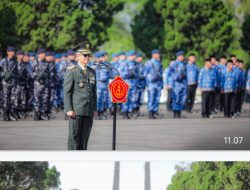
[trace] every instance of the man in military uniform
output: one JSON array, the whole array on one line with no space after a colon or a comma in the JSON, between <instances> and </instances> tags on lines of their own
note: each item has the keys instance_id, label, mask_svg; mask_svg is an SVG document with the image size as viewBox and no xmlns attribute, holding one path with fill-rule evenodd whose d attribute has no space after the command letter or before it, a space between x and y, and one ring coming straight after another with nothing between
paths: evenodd
<instances>
[{"instance_id":1,"label":"man in military uniform","mask_svg":"<svg viewBox=\"0 0 250 190\"><path fill-rule=\"evenodd\" d=\"M176 53L176 58L177 58L174 64L171 66L170 71L172 73L173 79L172 96L171 94L172 100L172 109L174 114L173 117L176 118L181 118L181 113L182 111L185 107L186 98L187 88L187 81L186 64L184 61L184 51L180 51Z\"/></svg>"},{"instance_id":2,"label":"man in military uniform","mask_svg":"<svg viewBox=\"0 0 250 190\"><path fill-rule=\"evenodd\" d=\"M152 58L147 62L145 66L144 75L146 79L146 85L148 92L148 105L149 119L155 119L163 117L158 113L160 99L161 95L161 91L163 88L163 66L161 62L160 53L161 52L157 49L153 49L151 53L152 54Z\"/></svg>"},{"instance_id":3,"label":"man in military uniform","mask_svg":"<svg viewBox=\"0 0 250 190\"><path fill-rule=\"evenodd\" d=\"M76 55L77 65L73 65L68 68L65 75L64 80L64 106L65 112L69 118L69 125L68 148L70 150L87 150L88 141L90 134L93 122L93 118L96 113L96 104L97 100L96 91L96 80L95 71L87 65L89 61L91 54L91 44L88 40L83 43L75 48L77 51Z\"/></svg>"},{"instance_id":4,"label":"man in military uniform","mask_svg":"<svg viewBox=\"0 0 250 190\"><path fill-rule=\"evenodd\" d=\"M35 111L34 120L48 120L49 118L47 114L48 107L49 101L49 94L48 90L49 82L49 73L50 71L48 62L45 61L45 51L44 49L40 49L39 51L38 49L38 60L35 60L33 68L32 76L34 80L34 107Z\"/></svg>"},{"instance_id":5,"label":"man in military uniform","mask_svg":"<svg viewBox=\"0 0 250 190\"><path fill-rule=\"evenodd\" d=\"M20 50L16 53L18 65L17 88L18 107L17 114L18 118L24 119L26 117L27 99L27 93L26 95L27 89L27 83L29 78L29 74L30 74L28 71L29 62L23 62L24 54L22 50Z\"/></svg>"},{"instance_id":6,"label":"man in military uniform","mask_svg":"<svg viewBox=\"0 0 250 190\"><path fill-rule=\"evenodd\" d=\"M16 122L17 118L16 111L17 107L17 103L16 90L17 81L18 67L17 62L14 56L15 54L15 48L13 47L8 47L7 50L7 57L3 59L2 65L3 73L3 112L4 120L7 121L11 120Z\"/></svg>"}]
</instances>

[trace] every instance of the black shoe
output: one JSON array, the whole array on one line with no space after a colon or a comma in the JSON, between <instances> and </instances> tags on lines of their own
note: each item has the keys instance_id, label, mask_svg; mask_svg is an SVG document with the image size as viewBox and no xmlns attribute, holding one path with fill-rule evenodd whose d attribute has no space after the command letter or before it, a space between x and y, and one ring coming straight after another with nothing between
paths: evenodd
<instances>
[{"instance_id":1,"label":"black shoe","mask_svg":"<svg viewBox=\"0 0 250 190\"><path fill-rule=\"evenodd\" d=\"M41 119L42 120L49 120L49 119L48 115L47 115L43 113L43 115L42 113L40 117Z\"/></svg>"},{"instance_id":2,"label":"black shoe","mask_svg":"<svg viewBox=\"0 0 250 190\"><path fill-rule=\"evenodd\" d=\"M9 115L7 114L3 114L3 117L4 121L10 121Z\"/></svg>"},{"instance_id":3,"label":"black shoe","mask_svg":"<svg viewBox=\"0 0 250 190\"><path fill-rule=\"evenodd\" d=\"M162 115L157 112L153 112L153 117L155 117L157 119L161 119L162 117Z\"/></svg>"},{"instance_id":4,"label":"black shoe","mask_svg":"<svg viewBox=\"0 0 250 190\"><path fill-rule=\"evenodd\" d=\"M173 114L173 118L178 118L178 115L176 111L174 111Z\"/></svg>"},{"instance_id":5,"label":"black shoe","mask_svg":"<svg viewBox=\"0 0 250 190\"><path fill-rule=\"evenodd\" d=\"M177 118L179 118L180 120L181 116L181 111L178 111L177 114Z\"/></svg>"},{"instance_id":6,"label":"black shoe","mask_svg":"<svg viewBox=\"0 0 250 190\"><path fill-rule=\"evenodd\" d=\"M13 121L17 121L17 119L14 114L10 114L9 117L10 120Z\"/></svg>"},{"instance_id":7,"label":"black shoe","mask_svg":"<svg viewBox=\"0 0 250 190\"><path fill-rule=\"evenodd\" d=\"M149 119L156 119L156 118L153 113L154 112L149 112L148 116L149 114Z\"/></svg>"},{"instance_id":8,"label":"black shoe","mask_svg":"<svg viewBox=\"0 0 250 190\"><path fill-rule=\"evenodd\" d=\"M34 119L35 121L40 120L40 116L39 112L35 112L34 117Z\"/></svg>"},{"instance_id":9,"label":"black shoe","mask_svg":"<svg viewBox=\"0 0 250 190\"><path fill-rule=\"evenodd\" d=\"M130 115L129 117L129 112L125 112L124 114L123 112L123 119L131 119Z\"/></svg>"},{"instance_id":10,"label":"black shoe","mask_svg":"<svg viewBox=\"0 0 250 190\"><path fill-rule=\"evenodd\" d=\"M21 119L25 119L25 115L24 115L20 112L18 112L17 115L17 117Z\"/></svg>"}]
</instances>

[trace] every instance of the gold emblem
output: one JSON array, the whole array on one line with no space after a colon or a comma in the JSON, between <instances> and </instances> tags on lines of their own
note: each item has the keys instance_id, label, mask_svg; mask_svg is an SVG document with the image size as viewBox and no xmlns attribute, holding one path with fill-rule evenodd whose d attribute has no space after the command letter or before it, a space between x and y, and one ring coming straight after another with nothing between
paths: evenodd
<instances>
[{"instance_id":1,"label":"gold emblem","mask_svg":"<svg viewBox=\"0 0 250 190\"><path fill-rule=\"evenodd\" d=\"M125 92L125 90L121 84L118 83L114 85L114 92L117 97L120 98L123 96L124 96Z\"/></svg>"}]
</instances>

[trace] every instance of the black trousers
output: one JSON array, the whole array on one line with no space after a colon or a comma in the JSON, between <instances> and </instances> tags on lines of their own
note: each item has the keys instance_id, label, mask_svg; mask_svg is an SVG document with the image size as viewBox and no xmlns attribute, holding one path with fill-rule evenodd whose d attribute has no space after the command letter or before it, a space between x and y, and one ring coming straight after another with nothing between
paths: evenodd
<instances>
[{"instance_id":1,"label":"black trousers","mask_svg":"<svg viewBox=\"0 0 250 190\"><path fill-rule=\"evenodd\" d=\"M214 96L212 101L213 103L212 107L212 111L216 110L214 109L220 110L221 108L221 103L220 105L221 100L220 102L221 96L221 92L220 94L221 90L220 88L215 88L215 92L214 90L213 95Z\"/></svg>"},{"instance_id":2,"label":"black trousers","mask_svg":"<svg viewBox=\"0 0 250 190\"><path fill-rule=\"evenodd\" d=\"M87 147L89 138L93 123L93 116L76 116L76 118L70 118L69 121L69 128L68 145L68 149L71 150L87 150Z\"/></svg>"},{"instance_id":3,"label":"black trousers","mask_svg":"<svg viewBox=\"0 0 250 190\"><path fill-rule=\"evenodd\" d=\"M236 94L233 92L229 92L231 93L225 93L224 96L225 103L224 104L224 116L226 117L230 117L234 114L235 108L235 100Z\"/></svg>"},{"instance_id":4,"label":"black trousers","mask_svg":"<svg viewBox=\"0 0 250 190\"><path fill-rule=\"evenodd\" d=\"M221 93L220 96L220 111L223 111L224 109L224 105L225 101L224 98L225 94L223 93Z\"/></svg>"},{"instance_id":5,"label":"black trousers","mask_svg":"<svg viewBox=\"0 0 250 190\"><path fill-rule=\"evenodd\" d=\"M186 106L184 107L186 107L186 111L190 112L192 111L195 99L196 92L197 86L196 84L192 85L188 85L187 94L186 102Z\"/></svg>"},{"instance_id":6,"label":"black trousers","mask_svg":"<svg viewBox=\"0 0 250 190\"><path fill-rule=\"evenodd\" d=\"M236 94L236 96L235 100L236 98L235 102L236 100L235 105L235 112L241 112L242 106L244 101L245 91L244 89L239 89Z\"/></svg>"},{"instance_id":7,"label":"black trousers","mask_svg":"<svg viewBox=\"0 0 250 190\"><path fill-rule=\"evenodd\" d=\"M212 108L211 110L212 106L213 101L212 103L213 93L213 91L203 91L202 94L202 116L205 117L209 117L209 115L211 114Z\"/></svg>"},{"instance_id":8,"label":"black trousers","mask_svg":"<svg viewBox=\"0 0 250 190\"><path fill-rule=\"evenodd\" d=\"M170 111L172 110L172 98L171 97L172 89L167 89L167 110Z\"/></svg>"}]
</instances>

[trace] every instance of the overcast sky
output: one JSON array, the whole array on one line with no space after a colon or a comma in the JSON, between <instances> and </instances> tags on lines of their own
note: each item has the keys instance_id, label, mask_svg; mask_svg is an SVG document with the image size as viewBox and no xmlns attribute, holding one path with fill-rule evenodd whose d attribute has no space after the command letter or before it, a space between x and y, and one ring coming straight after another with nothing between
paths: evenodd
<instances>
[{"instance_id":1,"label":"overcast sky","mask_svg":"<svg viewBox=\"0 0 250 190\"><path fill-rule=\"evenodd\" d=\"M61 188L64 190L68 190L73 188L77 188L80 190L108 190L112 190L113 181L114 163L113 161L55 161L49 162L51 166L55 165L57 169L61 174L60 178L61 180ZM144 161L121 161L120 164L120 190L136 189L137 190L144 190ZM174 166L180 162L168 161L150 161L151 167L151 190L166 190L167 185L171 182L171 178L175 171Z\"/></svg>"}]
</instances>

